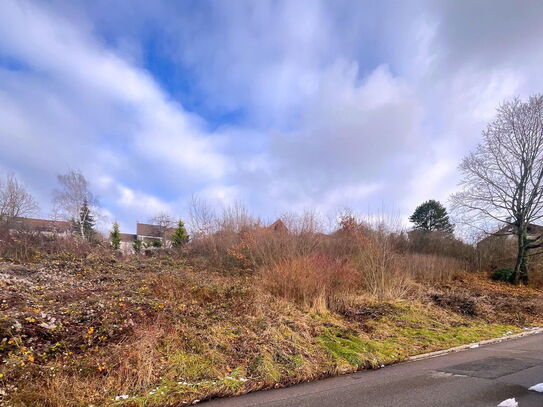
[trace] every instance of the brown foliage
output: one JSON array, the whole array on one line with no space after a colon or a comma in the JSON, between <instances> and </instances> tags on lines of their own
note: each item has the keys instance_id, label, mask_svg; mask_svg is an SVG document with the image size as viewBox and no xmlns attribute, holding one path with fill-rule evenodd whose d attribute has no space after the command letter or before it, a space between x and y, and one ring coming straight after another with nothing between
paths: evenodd
<instances>
[{"instance_id":1,"label":"brown foliage","mask_svg":"<svg viewBox=\"0 0 543 407\"><path fill-rule=\"evenodd\" d=\"M310 309L321 311L329 310L334 311L341 309L349 295L354 293L360 285L359 275L355 269L346 262L336 261L321 255L314 255L282 261L275 265L261 270L262 284L274 295L292 301Z\"/></svg>"}]
</instances>

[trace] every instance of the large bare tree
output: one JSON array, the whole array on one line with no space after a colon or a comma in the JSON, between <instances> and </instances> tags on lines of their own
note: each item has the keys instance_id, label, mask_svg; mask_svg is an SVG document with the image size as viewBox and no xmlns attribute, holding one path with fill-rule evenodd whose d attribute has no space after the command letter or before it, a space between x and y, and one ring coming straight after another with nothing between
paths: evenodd
<instances>
[{"instance_id":1,"label":"large bare tree","mask_svg":"<svg viewBox=\"0 0 543 407\"><path fill-rule=\"evenodd\" d=\"M84 238L88 238L85 227L96 208L98 204L96 196L91 192L89 183L82 173L77 170L71 170L66 173L57 175L59 187L54 190L53 194L54 212L55 218L59 218L70 221L74 221L78 226L78 233Z\"/></svg>"},{"instance_id":2,"label":"large bare tree","mask_svg":"<svg viewBox=\"0 0 543 407\"><path fill-rule=\"evenodd\" d=\"M9 222L11 220L18 217L26 217L34 214L38 211L39 207L37 203L31 195L27 191L24 186L20 183L14 175L7 175L4 181L0 181L0 220Z\"/></svg>"},{"instance_id":3,"label":"large bare tree","mask_svg":"<svg viewBox=\"0 0 543 407\"><path fill-rule=\"evenodd\" d=\"M478 225L483 230L485 225L498 223L503 226L502 230L515 235L518 249L514 271L515 283L528 281L527 261L533 250L543 246L543 236L528 235L528 226L543 217L543 95L532 96L526 103L516 99L504 102L498 109L496 118L483 133L483 140L474 151L465 157L460 166L463 177L460 185L462 190L452 196L453 207L456 212L462 211L471 225Z\"/></svg>"}]
</instances>

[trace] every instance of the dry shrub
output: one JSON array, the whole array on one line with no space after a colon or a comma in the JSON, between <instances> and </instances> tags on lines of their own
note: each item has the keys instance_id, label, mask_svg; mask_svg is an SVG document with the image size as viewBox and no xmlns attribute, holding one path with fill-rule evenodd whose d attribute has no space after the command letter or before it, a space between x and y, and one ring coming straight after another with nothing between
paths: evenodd
<instances>
[{"instance_id":1,"label":"dry shrub","mask_svg":"<svg viewBox=\"0 0 543 407\"><path fill-rule=\"evenodd\" d=\"M198 219L205 218L209 220L199 222L207 226L200 226L197 230L206 232L196 232L193 236L189 249L191 253L205 259L212 266L229 270L235 269L254 270L264 265L270 266L292 258L311 255L320 252L323 242L322 223L314 212L305 212L300 215L290 214L283 215L280 219L284 227L275 229L271 227L263 226L261 221L251 216L242 206L237 205L224 210L222 216L209 218L205 216L194 217Z\"/></svg>"},{"instance_id":2,"label":"dry shrub","mask_svg":"<svg viewBox=\"0 0 543 407\"><path fill-rule=\"evenodd\" d=\"M477 254L475 248L471 245L464 242L456 238L452 234L438 231L412 230L407 233L408 238L406 244L407 251L414 253L428 254L456 258L472 264L476 264Z\"/></svg>"},{"instance_id":3,"label":"dry shrub","mask_svg":"<svg viewBox=\"0 0 543 407\"><path fill-rule=\"evenodd\" d=\"M294 302L304 307L318 311L324 311L328 310L335 311L340 310L359 285L359 276L355 269L346 262L336 261L321 255L314 255L285 260L273 266L261 269L262 284L274 295Z\"/></svg>"},{"instance_id":4,"label":"dry shrub","mask_svg":"<svg viewBox=\"0 0 543 407\"><path fill-rule=\"evenodd\" d=\"M305 231L297 233L277 231L264 228L260 228L247 233L245 237L247 257L255 268L262 266L271 266L282 262L286 260L301 257L310 256L320 252L326 238L321 233Z\"/></svg>"},{"instance_id":5,"label":"dry shrub","mask_svg":"<svg viewBox=\"0 0 543 407\"><path fill-rule=\"evenodd\" d=\"M15 234L11 234L6 230L0 231L0 258L17 262L26 262L37 256L38 252L38 249L42 243L39 235L22 233Z\"/></svg>"},{"instance_id":6,"label":"dry shrub","mask_svg":"<svg viewBox=\"0 0 543 407\"><path fill-rule=\"evenodd\" d=\"M364 287L365 292L375 297L387 299L405 297L411 290L412 286L409 276L401 266L401 256L393 251L391 242L390 235L380 232L374 234L372 238L361 249L355 259L355 263Z\"/></svg>"},{"instance_id":7,"label":"dry shrub","mask_svg":"<svg viewBox=\"0 0 543 407\"><path fill-rule=\"evenodd\" d=\"M434 283L450 281L458 274L469 271L470 265L466 262L455 258L426 254L406 253L399 256L399 262L404 271L412 278L416 281L422 283L427 282Z\"/></svg>"},{"instance_id":8,"label":"dry shrub","mask_svg":"<svg viewBox=\"0 0 543 407\"><path fill-rule=\"evenodd\" d=\"M76 236L72 235L67 236L36 232L26 230L12 231L0 227L0 259L18 262L27 262L36 260L42 255L57 255L61 254L68 255L78 258L83 258L93 254L99 257L105 255L110 256L112 252L109 243L98 239L91 242Z\"/></svg>"}]
</instances>

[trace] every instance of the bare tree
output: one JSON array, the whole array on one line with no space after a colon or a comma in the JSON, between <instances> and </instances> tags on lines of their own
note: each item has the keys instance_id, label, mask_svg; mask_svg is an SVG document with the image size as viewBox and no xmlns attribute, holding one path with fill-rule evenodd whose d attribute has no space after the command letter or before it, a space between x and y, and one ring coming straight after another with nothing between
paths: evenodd
<instances>
[{"instance_id":1,"label":"bare tree","mask_svg":"<svg viewBox=\"0 0 543 407\"><path fill-rule=\"evenodd\" d=\"M500 224L504 226L503 231L515 235L517 242L517 254L514 272L515 283L528 281L527 261L530 251L543 246L543 236L528 236L527 230L530 224L543 217L543 95L532 96L526 103L516 99L503 103L498 109L496 118L483 133L483 140L474 151L464 158L460 166L463 177L460 184L462 190L451 197L455 212L462 212L470 225L485 230L489 224Z\"/></svg>"},{"instance_id":2,"label":"bare tree","mask_svg":"<svg viewBox=\"0 0 543 407\"><path fill-rule=\"evenodd\" d=\"M176 222L168 213L164 212L160 212L155 215L149 219L149 222L154 225L157 225L159 228L160 237L165 241L166 234L168 230L174 228Z\"/></svg>"},{"instance_id":3,"label":"bare tree","mask_svg":"<svg viewBox=\"0 0 543 407\"><path fill-rule=\"evenodd\" d=\"M193 195L189 204L189 227L191 235L198 237L208 235L215 231L217 222L217 216L214 210L207 201L194 195Z\"/></svg>"},{"instance_id":4,"label":"bare tree","mask_svg":"<svg viewBox=\"0 0 543 407\"><path fill-rule=\"evenodd\" d=\"M89 238L86 236L85 225L92 219L88 218L91 214L95 212L98 205L98 200L90 190L88 182L81 172L77 170L71 170L64 174L60 174L57 176L59 188L55 189L53 195L54 209L55 217L76 222L79 228L78 232L84 238Z\"/></svg>"},{"instance_id":5,"label":"bare tree","mask_svg":"<svg viewBox=\"0 0 543 407\"><path fill-rule=\"evenodd\" d=\"M7 175L4 182L0 181L0 220L9 222L11 220L18 217L27 217L37 212L39 208L38 204L31 195L27 192L25 188L17 179L14 175Z\"/></svg>"}]
</instances>

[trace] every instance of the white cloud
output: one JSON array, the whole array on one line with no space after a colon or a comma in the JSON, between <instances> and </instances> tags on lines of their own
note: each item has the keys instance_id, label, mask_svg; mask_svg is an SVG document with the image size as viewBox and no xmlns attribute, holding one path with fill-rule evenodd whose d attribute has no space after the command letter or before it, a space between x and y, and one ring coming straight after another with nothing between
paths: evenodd
<instances>
[{"instance_id":1,"label":"white cloud","mask_svg":"<svg viewBox=\"0 0 543 407\"><path fill-rule=\"evenodd\" d=\"M363 208L398 207L404 216L421 201L431 198L445 200L457 181L456 162L479 141L480 133L502 99L542 91L543 80L539 74L543 53L539 43L541 6L534 2L531 12L503 2L492 10L480 4L417 2L408 6L368 3L304 1L204 3L205 12L158 2L121 3L119 12L106 1L79 4L58 0L46 3L7 0L0 3L0 159L5 170L16 169L40 199L47 200L55 175L69 167L81 168L97 187L109 212L127 224L162 209L177 211L192 193L223 202L245 201L263 216L294 208L316 207L323 211L345 206ZM143 68L146 56L145 41L138 37L149 25L158 31L164 58L182 67L182 74L168 72L170 83L190 81L189 90L203 116L189 111L175 96L186 90L163 89L151 72ZM205 112L217 118L235 112L242 118L234 123L206 123ZM1 64L5 55L22 65L14 69ZM485 20L477 19L483 7Z\"/></svg>"}]
</instances>

